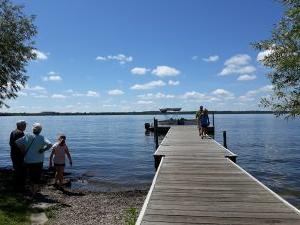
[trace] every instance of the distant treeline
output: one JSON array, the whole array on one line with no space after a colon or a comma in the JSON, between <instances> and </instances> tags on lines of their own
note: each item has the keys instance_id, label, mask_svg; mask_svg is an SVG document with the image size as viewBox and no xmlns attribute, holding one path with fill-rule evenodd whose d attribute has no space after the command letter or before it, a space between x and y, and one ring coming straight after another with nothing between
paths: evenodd
<instances>
[{"instance_id":1,"label":"distant treeline","mask_svg":"<svg viewBox=\"0 0 300 225\"><path fill-rule=\"evenodd\" d=\"M94 115L164 115L169 114L167 115L176 114L181 114L179 115L186 114L194 114L197 112L195 111L190 111L174 112L162 113L159 111L144 111L142 112L50 112L30 113L0 113L0 116L80 116L85 115L83 116ZM211 111L208 113L213 114L263 114L273 114L273 111Z\"/></svg>"}]
</instances>

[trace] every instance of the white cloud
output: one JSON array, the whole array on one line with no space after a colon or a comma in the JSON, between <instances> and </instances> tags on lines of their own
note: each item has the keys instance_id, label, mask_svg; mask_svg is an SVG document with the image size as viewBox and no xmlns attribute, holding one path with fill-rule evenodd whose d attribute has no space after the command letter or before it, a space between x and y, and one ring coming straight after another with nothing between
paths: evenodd
<instances>
[{"instance_id":1,"label":"white cloud","mask_svg":"<svg viewBox=\"0 0 300 225\"><path fill-rule=\"evenodd\" d=\"M131 73L134 74L139 75L143 75L147 73L147 72L151 70L143 67L136 67L132 69L131 68Z\"/></svg>"},{"instance_id":2,"label":"white cloud","mask_svg":"<svg viewBox=\"0 0 300 225\"><path fill-rule=\"evenodd\" d=\"M125 93L123 91L118 89L116 89L108 91L108 94L112 96L124 95L123 94Z\"/></svg>"},{"instance_id":3,"label":"white cloud","mask_svg":"<svg viewBox=\"0 0 300 225\"><path fill-rule=\"evenodd\" d=\"M256 99L254 97L260 94L262 94L270 92L273 90L273 85L266 85L262 87L260 87L260 88L248 91L245 95L240 96L239 99L242 101L252 101Z\"/></svg>"},{"instance_id":4,"label":"white cloud","mask_svg":"<svg viewBox=\"0 0 300 225\"><path fill-rule=\"evenodd\" d=\"M234 94L226 90L222 89L217 89L213 91L212 94L215 95L220 98L228 99L232 99L234 98Z\"/></svg>"},{"instance_id":5,"label":"white cloud","mask_svg":"<svg viewBox=\"0 0 300 225\"><path fill-rule=\"evenodd\" d=\"M151 93L149 93L141 95L138 95L138 97L145 100L146 99L168 99L175 98L175 95L160 93L162 92L159 92L155 94Z\"/></svg>"},{"instance_id":6,"label":"white cloud","mask_svg":"<svg viewBox=\"0 0 300 225\"><path fill-rule=\"evenodd\" d=\"M198 56L194 56L193 55L192 60L197 60L198 58Z\"/></svg>"},{"instance_id":7,"label":"white cloud","mask_svg":"<svg viewBox=\"0 0 300 225\"><path fill-rule=\"evenodd\" d=\"M37 98L48 98L48 96L47 95L39 94L40 95L35 95L32 97Z\"/></svg>"},{"instance_id":8,"label":"white cloud","mask_svg":"<svg viewBox=\"0 0 300 225\"><path fill-rule=\"evenodd\" d=\"M24 92L20 91L18 93L19 96L28 96L28 94Z\"/></svg>"},{"instance_id":9,"label":"white cloud","mask_svg":"<svg viewBox=\"0 0 300 225\"><path fill-rule=\"evenodd\" d=\"M251 59L251 57L249 55L245 54L239 54L237 55L236 55L232 57L225 61L224 65L228 66L233 65L246 65L250 63Z\"/></svg>"},{"instance_id":10,"label":"white cloud","mask_svg":"<svg viewBox=\"0 0 300 225\"><path fill-rule=\"evenodd\" d=\"M123 64L133 61L133 57L131 56L127 56L123 54L117 54L119 55L114 55L102 56L98 56L97 55L96 60L101 61L112 60L117 61L121 64Z\"/></svg>"},{"instance_id":11,"label":"white cloud","mask_svg":"<svg viewBox=\"0 0 300 225\"><path fill-rule=\"evenodd\" d=\"M89 90L88 92L87 90L86 96L89 97L98 97L101 95L99 93L95 91Z\"/></svg>"},{"instance_id":12,"label":"white cloud","mask_svg":"<svg viewBox=\"0 0 300 225\"><path fill-rule=\"evenodd\" d=\"M48 58L47 54L35 49L33 49L32 52L33 53L36 55L36 60L47 60Z\"/></svg>"},{"instance_id":13,"label":"white cloud","mask_svg":"<svg viewBox=\"0 0 300 225\"><path fill-rule=\"evenodd\" d=\"M250 65L249 65L251 61L251 57L249 55L243 54L238 54L226 60L224 64L225 66L221 72L218 74L222 76L232 74L250 74L256 71L256 69L254 66Z\"/></svg>"},{"instance_id":14,"label":"white cloud","mask_svg":"<svg viewBox=\"0 0 300 225\"><path fill-rule=\"evenodd\" d=\"M180 98L185 99L203 99L207 96L203 93L201 93L194 91L189 91L191 92L187 92L181 96L180 97Z\"/></svg>"},{"instance_id":15,"label":"white cloud","mask_svg":"<svg viewBox=\"0 0 300 225\"><path fill-rule=\"evenodd\" d=\"M169 85L174 86L178 86L180 83L180 81L176 81L170 80L168 82Z\"/></svg>"},{"instance_id":16,"label":"white cloud","mask_svg":"<svg viewBox=\"0 0 300 225\"><path fill-rule=\"evenodd\" d=\"M74 91L73 89L69 89L64 92L69 93L71 94L75 92Z\"/></svg>"},{"instance_id":17,"label":"white cloud","mask_svg":"<svg viewBox=\"0 0 300 225\"><path fill-rule=\"evenodd\" d=\"M106 61L107 59L107 58L102 56L98 56L97 55L96 60L102 61Z\"/></svg>"},{"instance_id":18,"label":"white cloud","mask_svg":"<svg viewBox=\"0 0 300 225\"><path fill-rule=\"evenodd\" d=\"M46 92L46 89L43 87L38 85L31 87L29 85L25 87L24 90L36 92Z\"/></svg>"},{"instance_id":19,"label":"white cloud","mask_svg":"<svg viewBox=\"0 0 300 225\"><path fill-rule=\"evenodd\" d=\"M256 75L252 75L244 74L245 75L241 75L236 79L239 81L246 81L255 80L256 79Z\"/></svg>"},{"instance_id":20,"label":"white cloud","mask_svg":"<svg viewBox=\"0 0 300 225\"><path fill-rule=\"evenodd\" d=\"M48 76L43 77L43 80L46 81L61 81L62 79L62 77L57 73L52 71L48 73Z\"/></svg>"},{"instance_id":21,"label":"white cloud","mask_svg":"<svg viewBox=\"0 0 300 225\"><path fill-rule=\"evenodd\" d=\"M153 103L153 101L147 101L141 100L136 103L139 104L148 105Z\"/></svg>"},{"instance_id":22,"label":"white cloud","mask_svg":"<svg viewBox=\"0 0 300 225\"><path fill-rule=\"evenodd\" d=\"M65 95L59 94L54 94L50 97L56 99L64 99L67 97Z\"/></svg>"},{"instance_id":23,"label":"white cloud","mask_svg":"<svg viewBox=\"0 0 300 225\"><path fill-rule=\"evenodd\" d=\"M265 58L266 57L270 55L275 51L271 49L267 49L269 50L265 50L258 53L257 57L257 61L262 62Z\"/></svg>"},{"instance_id":24,"label":"white cloud","mask_svg":"<svg viewBox=\"0 0 300 225\"><path fill-rule=\"evenodd\" d=\"M148 83L142 84L136 84L131 87L132 90L142 90L153 89L157 87L161 87L166 85L166 83L161 80L156 80L158 81L152 81Z\"/></svg>"},{"instance_id":25,"label":"white cloud","mask_svg":"<svg viewBox=\"0 0 300 225\"><path fill-rule=\"evenodd\" d=\"M156 68L152 70L152 74L154 74L159 77L174 76L176 76L180 74L180 71L174 68L167 66L157 66Z\"/></svg>"},{"instance_id":26,"label":"white cloud","mask_svg":"<svg viewBox=\"0 0 300 225\"><path fill-rule=\"evenodd\" d=\"M209 56L208 58L204 58L201 60L208 62L214 62L219 60L219 56L217 55L212 55L214 56Z\"/></svg>"}]
</instances>

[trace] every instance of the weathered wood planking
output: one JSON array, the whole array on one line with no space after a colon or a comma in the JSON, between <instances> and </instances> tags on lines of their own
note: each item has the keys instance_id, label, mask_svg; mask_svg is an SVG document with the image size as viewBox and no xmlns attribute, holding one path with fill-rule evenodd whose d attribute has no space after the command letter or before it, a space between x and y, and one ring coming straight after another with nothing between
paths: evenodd
<instances>
[{"instance_id":1,"label":"weathered wood planking","mask_svg":"<svg viewBox=\"0 0 300 225\"><path fill-rule=\"evenodd\" d=\"M169 225L173 224L177 225L198 224L241 224L254 225L275 224L300 225L300 211L287 202L226 157L234 154L212 139L200 139L196 126L172 126L154 155L156 157L162 157L160 164L136 224L139 225Z\"/></svg>"}]
</instances>

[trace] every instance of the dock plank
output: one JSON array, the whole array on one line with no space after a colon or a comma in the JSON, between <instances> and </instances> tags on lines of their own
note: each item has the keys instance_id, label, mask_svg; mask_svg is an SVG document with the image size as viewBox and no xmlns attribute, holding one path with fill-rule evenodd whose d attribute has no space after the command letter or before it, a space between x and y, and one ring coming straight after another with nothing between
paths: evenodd
<instances>
[{"instance_id":1,"label":"dock plank","mask_svg":"<svg viewBox=\"0 0 300 225\"><path fill-rule=\"evenodd\" d=\"M300 211L288 203L227 158L226 156L235 154L224 148L213 139L200 139L196 126L173 126L169 131L154 155L162 159L143 207L136 224L139 225L168 225L173 224L177 225L198 224L240 224L255 225L273 224L300 225Z\"/></svg>"}]
</instances>

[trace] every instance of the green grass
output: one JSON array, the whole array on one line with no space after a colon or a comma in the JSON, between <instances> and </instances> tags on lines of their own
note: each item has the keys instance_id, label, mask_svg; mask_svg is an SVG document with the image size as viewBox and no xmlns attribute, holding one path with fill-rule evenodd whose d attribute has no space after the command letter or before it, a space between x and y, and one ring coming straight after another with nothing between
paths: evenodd
<instances>
[{"instance_id":1,"label":"green grass","mask_svg":"<svg viewBox=\"0 0 300 225\"><path fill-rule=\"evenodd\" d=\"M128 209L127 208L126 213L124 217L124 225L135 225L135 223L138 217L138 210L136 208L132 207Z\"/></svg>"},{"instance_id":2,"label":"green grass","mask_svg":"<svg viewBox=\"0 0 300 225\"><path fill-rule=\"evenodd\" d=\"M29 202L22 197L22 196L11 193L0 193L0 224L11 225L30 225L30 211L29 206L30 206Z\"/></svg>"}]
</instances>

